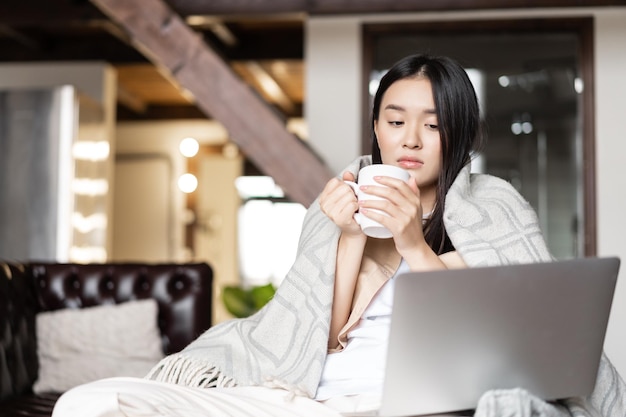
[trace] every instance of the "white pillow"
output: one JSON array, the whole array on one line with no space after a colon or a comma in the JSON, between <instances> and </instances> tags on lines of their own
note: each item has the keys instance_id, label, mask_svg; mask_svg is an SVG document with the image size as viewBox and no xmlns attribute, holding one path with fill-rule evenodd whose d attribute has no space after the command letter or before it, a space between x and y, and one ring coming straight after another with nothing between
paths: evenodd
<instances>
[{"instance_id":1,"label":"white pillow","mask_svg":"<svg viewBox=\"0 0 626 417\"><path fill-rule=\"evenodd\" d=\"M36 323L39 365L39 376L33 387L34 393L51 392L63 392L75 386L107 377L122 376L144 377L155 364L164 356L157 322L158 306L155 299L146 299L114 305L107 305L77 309L67 309L37 314Z\"/></svg>"}]
</instances>

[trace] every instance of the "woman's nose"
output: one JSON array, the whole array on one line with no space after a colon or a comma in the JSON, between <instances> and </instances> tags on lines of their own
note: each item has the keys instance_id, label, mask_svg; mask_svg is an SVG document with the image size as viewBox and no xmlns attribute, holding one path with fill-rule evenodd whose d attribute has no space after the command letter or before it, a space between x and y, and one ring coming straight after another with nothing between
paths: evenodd
<instances>
[{"instance_id":1,"label":"woman's nose","mask_svg":"<svg viewBox=\"0 0 626 417\"><path fill-rule=\"evenodd\" d=\"M408 129L407 128L406 133L404 140L404 147L412 149L415 148L421 148L422 143L418 129Z\"/></svg>"}]
</instances>

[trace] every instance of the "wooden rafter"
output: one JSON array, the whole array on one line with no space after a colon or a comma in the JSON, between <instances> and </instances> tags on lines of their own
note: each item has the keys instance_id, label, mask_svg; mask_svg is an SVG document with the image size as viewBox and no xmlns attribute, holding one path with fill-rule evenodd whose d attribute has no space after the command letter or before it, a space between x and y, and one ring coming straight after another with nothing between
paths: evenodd
<instances>
[{"instance_id":1,"label":"wooden rafter","mask_svg":"<svg viewBox=\"0 0 626 417\"><path fill-rule=\"evenodd\" d=\"M332 175L328 167L304 144L286 129L284 121L237 76L228 65L161 0L153 0L147 8L143 0L90 0L103 12L125 29L133 43L155 64L167 69L180 84L194 95L198 105L205 113L221 122L228 130L231 140L237 144L249 159L265 172L273 177L291 199L307 206L314 200Z\"/></svg>"}]
</instances>

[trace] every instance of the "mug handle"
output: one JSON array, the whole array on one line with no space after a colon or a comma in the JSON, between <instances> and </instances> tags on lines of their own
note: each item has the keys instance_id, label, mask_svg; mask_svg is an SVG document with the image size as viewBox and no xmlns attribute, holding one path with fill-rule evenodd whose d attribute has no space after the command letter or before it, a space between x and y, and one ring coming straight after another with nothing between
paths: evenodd
<instances>
[{"instance_id":1,"label":"mug handle","mask_svg":"<svg viewBox=\"0 0 626 417\"><path fill-rule=\"evenodd\" d=\"M352 188L354 192L357 196L358 198L358 192L359 192L358 188L358 184L356 182L344 180L344 182Z\"/></svg>"},{"instance_id":2,"label":"mug handle","mask_svg":"<svg viewBox=\"0 0 626 417\"><path fill-rule=\"evenodd\" d=\"M359 190L359 186L356 182L343 180L345 181L343 182L350 186L353 190L358 200ZM356 222L357 222L360 226L362 221L363 215L357 211L353 216Z\"/></svg>"}]
</instances>

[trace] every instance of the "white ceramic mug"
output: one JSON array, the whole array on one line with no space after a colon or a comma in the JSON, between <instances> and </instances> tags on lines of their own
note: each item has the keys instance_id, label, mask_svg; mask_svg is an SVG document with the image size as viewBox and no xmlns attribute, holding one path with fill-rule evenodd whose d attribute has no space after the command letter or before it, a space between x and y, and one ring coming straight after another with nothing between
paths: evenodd
<instances>
[{"instance_id":1,"label":"white ceramic mug","mask_svg":"<svg viewBox=\"0 0 626 417\"><path fill-rule=\"evenodd\" d=\"M373 177L380 176L386 176L396 178L407 182L410 176L408 171L396 166L383 164L374 164L364 167L359 171L356 183L351 181L344 181L352 187L359 201L373 199L380 200L382 198L368 194L358 188L363 185L371 185L384 186L376 181ZM357 212L354 217L357 222L361 227L362 231L368 236L378 238L388 238L392 237L391 232L385 227L379 223Z\"/></svg>"}]
</instances>

